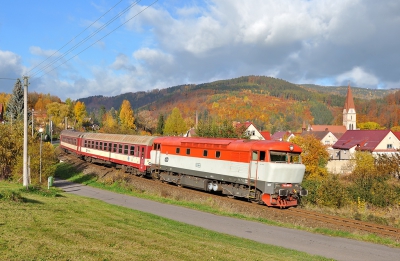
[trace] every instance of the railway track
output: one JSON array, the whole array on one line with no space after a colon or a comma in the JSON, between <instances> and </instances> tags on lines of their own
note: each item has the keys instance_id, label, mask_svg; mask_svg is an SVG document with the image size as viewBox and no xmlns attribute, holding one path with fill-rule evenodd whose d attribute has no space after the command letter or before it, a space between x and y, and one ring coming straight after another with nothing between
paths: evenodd
<instances>
[{"instance_id":1,"label":"railway track","mask_svg":"<svg viewBox=\"0 0 400 261\"><path fill-rule=\"evenodd\" d=\"M398 240L400 239L400 229L388 226L371 223L352 219L339 217L306 210L294 208L288 209L291 213L304 218L316 220L324 222L329 222L330 224L334 224L340 226L362 231L379 235L386 237L390 237L394 238Z\"/></svg>"},{"instance_id":2,"label":"railway track","mask_svg":"<svg viewBox=\"0 0 400 261\"><path fill-rule=\"evenodd\" d=\"M300 223L306 226L312 226L312 220L332 225L328 227L340 230L340 227L345 228L346 231L359 231L376 234L383 237L387 237L400 240L400 229L392 227L361 221L324 214L299 208L290 208L285 210L279 209L269 208L263 205L253 204L243 200L232 199L218 194L211 194L187 188L180 188L170 185L134 176L132 176L132 181L137 184L139 183L144 184L148 188L156 186L160 186L160 190L170 191L174 190L179 191L178 193L190 194L195 198L206 197L218 201L223 201L235 206L235 209L239 214L241 209L244 214L254 213L258 216L261 212L264 218L279 221L286 220L286 222L292 222L285 218L289 217L293 221L303 219ZM112 169L84 162L69 155L62 155L70 161L77 161L81 167L83 162L84 165L96 167L97 171L94 171L100 176L104 176L113 171Z\"/></svg>"}]
</instances>

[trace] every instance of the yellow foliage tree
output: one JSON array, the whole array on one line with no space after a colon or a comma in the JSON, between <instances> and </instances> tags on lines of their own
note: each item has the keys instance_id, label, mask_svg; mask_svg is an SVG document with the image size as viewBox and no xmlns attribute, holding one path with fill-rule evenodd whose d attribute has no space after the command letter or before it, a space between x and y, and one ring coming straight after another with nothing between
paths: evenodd
<instances>
[{"instance_id":1,"label":"yellow foliage tree","mask_svg":"<svg viewBox=\"0 0 400 261\"><path fill-rule=\"evenodd\" d=\"M129 130L134 130L136 127L134 123L135 119L133 110L132 110L130 102L128 100L124 100L122 103L119 116L121 124L122 129Z\"/></svg>"},{"instance_id":2,"label":"yellow foliage tree","mask_svg":"<svg viewBox=\"0 0 400 261\"><path fill-rule=\"evenodd\" d=\"M169 135L180 135L186 132L187 131L187 127L183 119L179 109L176 106L172 111L171 115L168 118L165 123L164 131L164 134Z\"/></svg>"},{"instance_id":3,"label":"yellow foliage tree","mask_svg":"<svg viewBox=\"0 0 400 261\"><path fill-rule=\"evenodd\" d=\"M106 132L107 133L116 133L116 130L118 126L117 120L113 117L112 113L110 111L105 113L104 119L102 123L103 127L102 126L102 131Z\"/></svg>"},{"instance_id":4,"label":"yellow foliage tree","mask_svg":"<svg viewBox=\"0 0 400 261\"><path fill-rule=\"evenodd\" d=\"M326 149L324 145L317 139L312 135L307 135L305 136L296 136L290 140L292 142L298 145L302 148L302 161L306 168L305 178L309 180L323 180L327 178L328 174L326 166L328 162L329 158L329 154Z\"/></svg>"},{"instance_id":5,"label":"yellow foliage tree","mask_svg":"<svg viewBox=\"0 0 400 261\"><path fill-rule=\"evenodd\" d=\"M77 101L74 107L74 114L76 122L77 122L81 125L83 122L85 117L87 117L87 113L85 104L84 103L84 102Z\"/></svg>"}]
</instances>

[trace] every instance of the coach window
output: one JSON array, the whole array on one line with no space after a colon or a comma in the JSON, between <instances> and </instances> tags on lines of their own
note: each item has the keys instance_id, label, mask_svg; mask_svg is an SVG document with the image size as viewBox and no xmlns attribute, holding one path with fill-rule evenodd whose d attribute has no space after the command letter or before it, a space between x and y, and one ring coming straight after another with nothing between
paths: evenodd
<instances>
[{"instance_id":1,"label":"coach window","mask_svg":"<svg viewBox=\"0 0 400 261\"><path fill-rule=\"evenodd\" d=\"M97 150L99 146L99 142L96 141L95 143L95 147Z\"/></svg>"},{"instance_id":2,"label":"coach window","mask_svg":"<svg viewBox=\"0 0 400 261\"><path fill-rule=\"evenodd\" d=\"M216 157L216 158L220 158L221 156L221 152L220 151L216 151L216 155L215 153Z\"/></svg>"},{"instance_id":3,"label":"coach window","mask_svg":"<svg viewBox=\"0 0 400 261\"><path fill-rule=\"evenodd\" d=\"M134 155L135 147L136 146L131 146L130 149L130 155Z\"/></svg>"},{"instance_id":4,"label":"coach window","mask_svg":"<svg viewBox=\"0 0 400 261\"><path fill-rule=\"evenodd\" d=\"M253 161L257 161L258 157L258 152L256 151L252 151L252 159Z\"/></svg>"},{"instance_id":5,"label":"coach window","mask_svg":"<svg viewBox=\"0 0 400 261\"><path fill-rule=\"evenodd\" d=\"M106 143L104 143L103 150L106 151L107 151L108 144Z\"/></svg>"},{"instance_id":6,"label":"coach window","mask_svg":"<svg viewBox=\"0 0 400 261\"><path fill-rule=\"evenodd\" d=\"M128 145L124 145L124 155L128 155L128 148L129 146Z\"/></svg>"},{"instance_id":7,"label":"coach window","mask_svg":"<svg viewBox=\"0 0 400 261\"><path fill-rule=\"evenodd\" d=\"M93 141L91 141L91 148L95 148L95 142Z\"/></svg>"},{"instance_id":8,"label":"coach window","mask_svg":"<svg viewBox=\"0 0 400 261\"><path fill-rule=\"evenodd\" d=\"M117 150L117 144L113 144L113 152L115 152L116 154Z\"/></svg>"},{"instance_id":9,"label":"coach window","mask_svg":"<svg viewBox=\"0 0 400 261\"><path fill-rule=\"evenodd\" d=\"M84 140L84 147L87 147L87 142L88 141Z\"/></svg>"},{"instance_id":10,"label":"coach window","mask_svg":"<svg viewBox=\"0 0 400 261\"><path fill-rule=\"evenodd\" d=\"M176 148L176 154L180 154L180 148Z\"/></svg>"},{"instance_id":11,"label":"coach window","mask_svg":"<svg viewBox=\"0 0 400 261\"><path fill-rule=\"evenodd\" d=\"M110 151L111 153L112 149L112 144L110 142L108 145L108 151Z\"/></svg>"},{"instance_id":12,"label":"coach window","mask_svg":"<svg viewBox=\"0 0 400 261\"><path fill-rule=\"evenodd\" d=\"M208 156L208 151L207 150L203 150L203 156L206 157Z\"/></svg>"},{"instance_id":13,"label":"coach window","mask_svg":"<svg viewBox=\"0 0 400 261\"><path fill-rule=\"evenodd\" d=\"M99 149L102 150L103 150L103 142L100 141L100 145Z\"/></svg>"},{"instance_id":14,"label":"coach window","mask_svg":"<svg viewBox=\"0 0 400 261\"><path fill-rule=\"evenodd\" d=\"M265 161L266 156L266 152L264 151L260 151L260 155L259 160L261 161Z\"/></svg>"},{"instance_id":15,"label":"coach window","mask_svg":"<svg viewBox=\"0 0 400 261\"><path fill-rule=\"evenodd\" d=\"M186 149L186 155L190 155L190 149Z\"/></svg>"},{"instance_id":16,"label":"coach window","mask_svg":"<svg viewBox=\"0 0 400 261\"><path fill-rule=\"evenodd\" d=\"M122 154L122 146L123 148L122 144L119 144L119 148L118 153Z\"/></svg>"}]
</instances>

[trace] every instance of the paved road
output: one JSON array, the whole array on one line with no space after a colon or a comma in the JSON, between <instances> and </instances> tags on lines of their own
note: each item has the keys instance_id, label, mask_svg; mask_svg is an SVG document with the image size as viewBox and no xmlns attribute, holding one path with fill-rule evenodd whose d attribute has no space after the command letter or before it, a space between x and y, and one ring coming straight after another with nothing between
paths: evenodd
<instances>
[{"instance_id":1,"label":"paved road","mask_svg":"<svg viewBox=\"0 0 400 261\"><path fill-rule=\"evenodd\" d=\"M176 206L164 204L134 197L115 193L83 185L56 179L54 184L58 187L62 188L65 192L98 199L108 203L125 207L153 214L200 227L218 232L240 237L267 244L275 245L297 250L338 260L364 261L371 260L375 261L384 260L400 260L400 249L392 248L376 244L361 242L354 240L325 236L292 229L283 228L271 226L255 222L242 220L220 216Z\"/></svg>"}]
</instances>

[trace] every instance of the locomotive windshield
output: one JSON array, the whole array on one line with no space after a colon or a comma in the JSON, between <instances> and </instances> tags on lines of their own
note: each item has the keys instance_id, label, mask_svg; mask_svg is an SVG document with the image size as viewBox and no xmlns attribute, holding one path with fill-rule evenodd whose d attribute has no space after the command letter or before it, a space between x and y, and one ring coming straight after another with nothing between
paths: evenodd
<instances>
[{"instance_id":1,"label":"locomotive windshield","mask_svg":"<svg viewBox=\"0 0 400 261\"><path fill-rule=\"evenodd\" d=\"M301 158L300 153L293 153L274 151L270 151L270 160L271 162L288 163L301 163Z\"/></svg>"}]
</instances>

